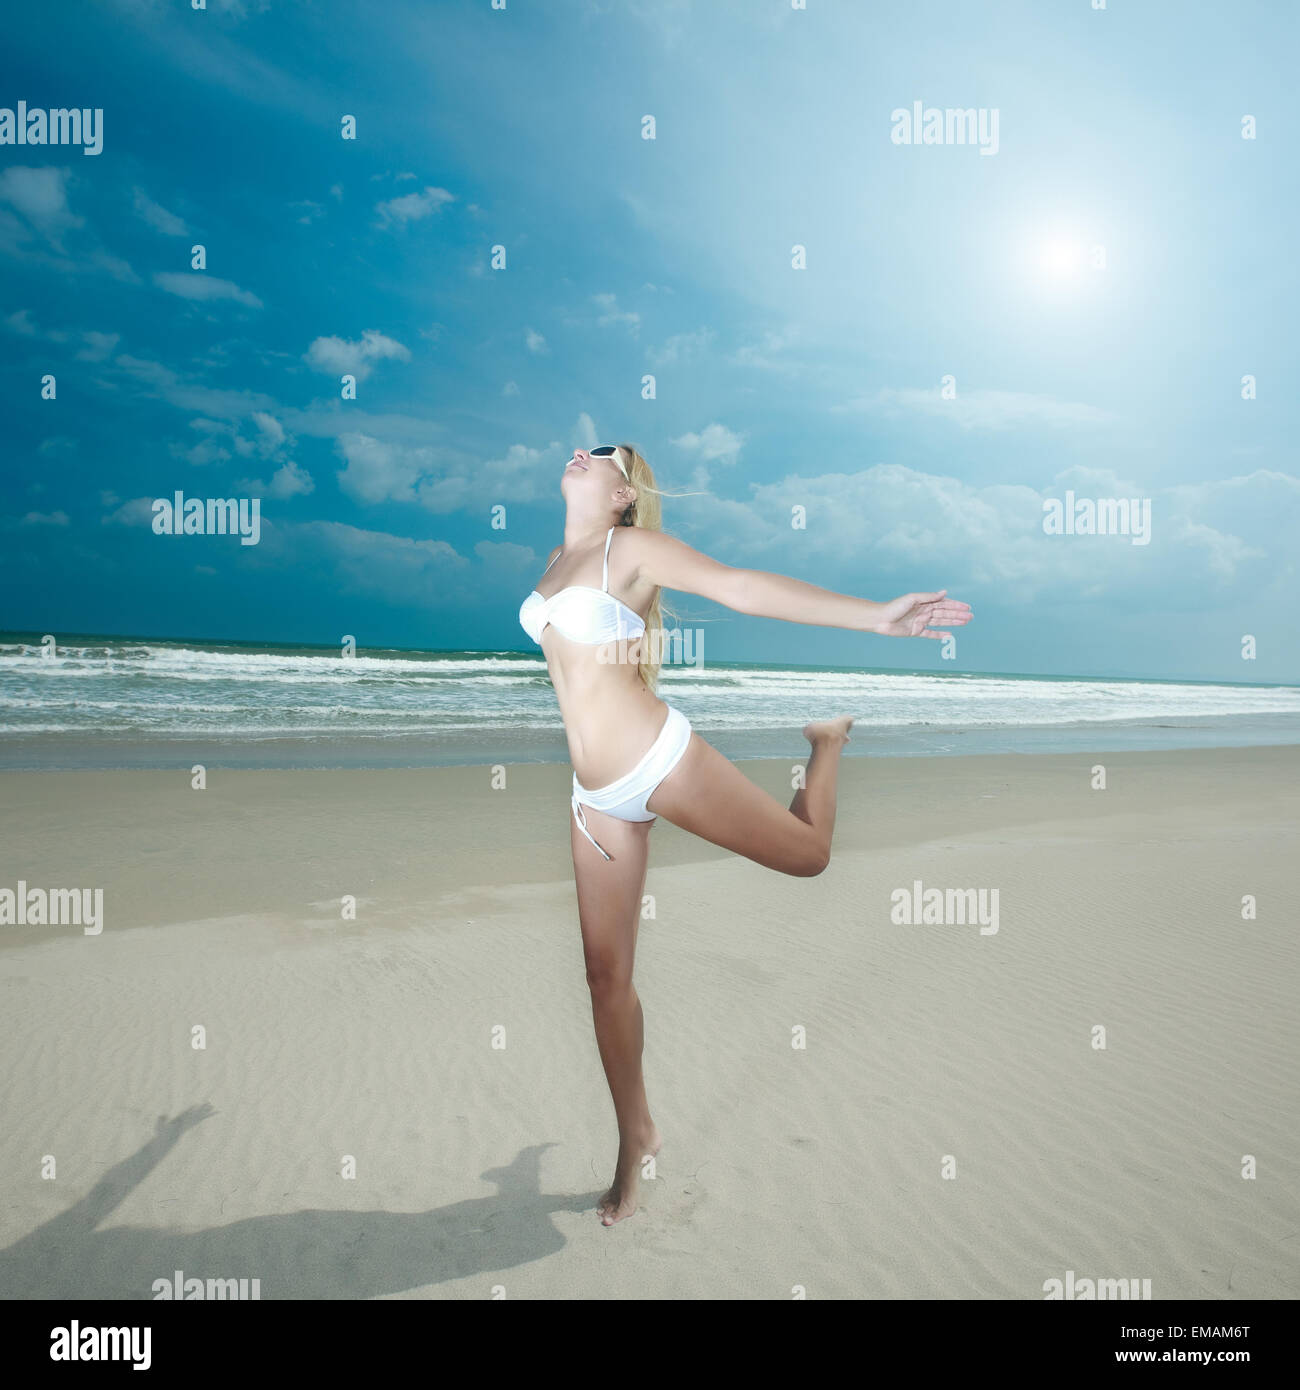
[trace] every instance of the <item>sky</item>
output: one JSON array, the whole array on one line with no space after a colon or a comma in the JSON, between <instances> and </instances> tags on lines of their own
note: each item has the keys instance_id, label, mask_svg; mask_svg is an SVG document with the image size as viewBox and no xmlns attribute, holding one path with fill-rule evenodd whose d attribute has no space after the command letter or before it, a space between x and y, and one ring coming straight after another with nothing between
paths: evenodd
<instances>
[{"instance_id":1,"label":"sky","mask_svg":"<svg viewBox=\"0 0 1300 1390\"><path fill-rule=\"evenodd\" d=\"M1185 0L954 0L880 4L829 0L398 0L379 5L327 0L103 0L12 11L0 60L0 107L100 109L102 147L0 143L0 628L45 633L106 633L407 648L533 650L516 617L564 529L559 474L575 446L634 442L666 492L665 529L718 560L877 600L945 588L976 612L954 647L745 617L689 594L666 595L677 621L703 631L705 660L1248 681L1300 681L1294 540L1300 516L1294 73L1300 13L1292 4ZM261 537L155 534L153 499L257 497ZM1149 534L1047 534L1044 502L1129 500ZM940 113L930 141L907 129L916 104ZM972 141L943 112L979 114Z\"/></svg>"}]
</instances>

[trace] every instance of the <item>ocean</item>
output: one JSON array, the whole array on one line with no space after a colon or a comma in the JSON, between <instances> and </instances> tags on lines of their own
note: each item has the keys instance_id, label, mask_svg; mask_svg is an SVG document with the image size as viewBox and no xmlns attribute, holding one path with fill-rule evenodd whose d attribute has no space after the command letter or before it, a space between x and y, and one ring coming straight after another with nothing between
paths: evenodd
<instances>
[{"instance_id":1,"label":"ocean","mask_svg":"<svg viewBox=\"0 0 1300 1390\"><path fill-rule=\"evenodd\" d=\"M0 768L171 767L196 763L232 767L405 767L531 761L568 761L562 726L543 660L536 653L363 650L354 657L308 646L97 636L60 638L50 656L34 634L0 633ZM799 757L806 748L798 732L807 721L850 712L858 719L847 755L907 756L1015 752L1059 752L1300 743L1300 686L793 667L717 663L701 669L666 667L658 693L685 713L699 733L730 758Z\"/></svg>"}]
</instances>

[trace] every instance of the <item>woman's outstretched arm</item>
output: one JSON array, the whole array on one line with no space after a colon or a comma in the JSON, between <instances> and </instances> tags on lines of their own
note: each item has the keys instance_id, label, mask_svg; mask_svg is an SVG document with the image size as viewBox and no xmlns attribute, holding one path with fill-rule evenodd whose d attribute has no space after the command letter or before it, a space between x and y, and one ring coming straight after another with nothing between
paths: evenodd
<instances>
[{"instance_id":1,"label":"woman's outstretched arm","mask_svg":"<svg viewBox=\"0 0 1300 1390\"><path fill-rule=\"evenodd\" d=\"M973 617L969 605L946 597L946 591L907 594L883 603L838 593L777 573L729 567L661 532L638 532L638 576L655 585L699 595L745 614L804 624L878 633L882 635L941 637L945 634L927 628L963 626Z\"/></svg>"}]
</instances>

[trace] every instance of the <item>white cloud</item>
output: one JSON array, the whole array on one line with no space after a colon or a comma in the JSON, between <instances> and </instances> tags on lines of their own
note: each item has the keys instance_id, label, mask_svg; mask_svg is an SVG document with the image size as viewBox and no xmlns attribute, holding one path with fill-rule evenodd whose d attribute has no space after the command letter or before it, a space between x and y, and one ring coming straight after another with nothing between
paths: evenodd
<instances>
[{"instance_id":1,"label":"white cloud","mask_svg":"<svg viewBox=\"0 0 1300 1390\"><path fill-rule=\"evenodd\" d=\"M235 483L235 491L241 494L282 500L312 493L315 488L314 481L308 472L293 460L288 460L274 473L268 484L256 479L242 479Z\"/></svg>"},{"instance_id":2,"label":"white cloud","mask_svg":"<svg viewBox=\"0 0 1300 1390\"><path fill-rule=\"evenodd\" d=\"M374 330L365 330L360 340L351 341L335 336L317 338L309 346L303 359L317 371L336 376L352 374L359 381L366 379L373 369L372 364L382 359L410 360L410 352L404 345Z\"/></svg>"},{"instance_id":3,"label":"white cloud","mask_svg":"<svg viewBox=\"0 0 1300 1390\"><path fill-rule=\"evenodd\" d=\"M0 200L14 207L28 222L58 249L62 249L60 239L64 231L84 225L84 219L72 213L68 204L67 183L71 170L64 168L47 167L37 168L20 166L6 168L0 174Z\"/></svg>"},{"instance_id":4,"label":"white cloud","mask_svg":"<svg viewBox=\"0 0 1300 1390\"><path fill-rule=\"evenodd\" d=\"M703 431L684 434L672 440L673 444L687 452L695 454L705 463L714 462L729 466L737 462L745 437L731 431L721 424L711 423Z\"/></svg>"},{"instance_id":5,"label":"white cloud","mask_svg":"<svg viewBox=\"0 0 1300 1390\"><path fill-rule=\"evenodd\" d=\"M1237 536L1221 532L1206 524L1193 521L1185 516L1175 516L1169 522L1172 540L1201 551L1208 572L1221 580L1232 580L1244 563L1250 560L1266 558L1266 551L1250 545Z\"/></svg>"},{"instance_id":6,"label":"white cloud","mask_svg":"<svg viewBox=\"0 0 1300 1390\"><path fill-rule=\"evenodd\" d=\"M291 496L308 494L314 491L315 484L309 473L292 459L284 463L272 476L268 492L270 496L277 498L286 498Z\"/></svg>"},{"instance_id":7,"label":"white cloud","mask_svg":"<svg viewBox=\"0 0 1300 1390\"><path fill-rule=\"evenodd\" d=\"M340 489L360 502L375 503L389 500L415 502L417 484L433 475L436 455L431 447L412 447L384 442L362 433L349 433L339 436L337 447L345 461L345 467L337 475Z\"/></svg>"},{"instance_id":8,"label":"white cloud","mask_svg":"<svg viewBox=\"0 0 1300 1390\"><path fill-rule=\"evenodd\" d=\"M26 526L48 526L65 527L69 525L69 518L62 510L49 513L43 513L32 511L23 516L20 524Z\"/></svg>"},{"instance_id":9,"label":"white cloud","mask_svg":"<svg viewBox=\"0 0 1300 1390\"><path fill-rule=\"evenodd\" d=\"M266 458L274 454L285 444L286 437L284 429L274 417L264 412L254 412L252 417L259 430L257 445L260 453Z\"/></svg>"},{"instance_id":10,"label":"white cloud","mask_svg":"<svg viewBox=\"0 0 1300 1390\"><path fill-rule=\"evenodd\" d=\"M588 447L598 441L590 416L581 413L568 441L553 441L544 448L515 443L502 454L485 460L440 446L404 443L354 431L339 435L336 446L346 465L337 475L340 488L359 502L372 504L389 501L415 503L439 516L462 510L480 512L497 503L520 504L558 495L564 463L570 458L574 440Z\"/></svg>"},{"instance_id":11,"label":"white cloud","mask_svg":"<svg viewBox=\"0 0 1300 1390\"><path fill-rule=\"evenodd\" d=\"M125 283L139 284L139 278L125 260L105 250L88 230L77 253L69 254L63 246L64 233L87 226L84 218L71 213L67 192L74 180L68 168L18 166L0 171L0 203L14 208L21 218L0 205L0 253L73 277L92 271L102 271Z\"/></svg>"},{"instance_id":12,"label":"white cloud","mask_svg":"<svg viewBox=\"0 0 1300 1390\"><path fill-rule=\"evenodd\" d=\"M426 218L454 199L454 195L442 188L429 186L420 193L406 194L378 204L375 210L378 215L380 228L396 224L401 225Z\"/></svg>"},{"instance_id":13,"label":"white cloud","mask_svg":"<svg viewBox=\"0 0 1300 1390\"><path fill-rule=\"evenodd\" d=\"M208 438L186 450L173 445L173 452L194 466L203 467L229 460L232 454L216 442L215 438Z\"/></svg>"},{"instance_id":14,"label":"white cloud","mask_svg":"<svg viewBox=\"0 0 1300 1390\"><path fill-rule=\"evenodd\" d=\"M979 485L886 463L851 473L793 476L753 487L745 504L716 498L690 499L681 515L689 528L707 537L730 536L728 561L789 574L802 569L815 549L819 584L880 599L905 591L947 587L954 596L974 603L979 594L994 596L1000 605L1023 607L1046 601L1067 605L1108 596L1120 602L1138 592L1149 610L1192 608L1228 598L1235 587L1248 599L1277 578L1268 556L1282 554L1300 519L1300 479L1269 471L1188 487L1149 490L1100 470L1067 469L1041 489L1025 485ZM1151 499L1151 542L1136 546L1128 536L1048 536L1043 529L1043 501L1063 497L1068 488L1088 498L1122 497ZM808 531L792 532L788 521L796 505L807 510ZM716 554L716 539L704 545Z\"/></svg>"},{"instance_id":15,"label":"white cloud","mask_svg":"<svg viewBox=\"0 0 1300 1390\"><path fill-rule=\"evenodd\" d=\"M101 519L103 524L123 525L135 527L142 526L151 526L154 514L153 509L154 497L137 497L121 504Z\"/></svg>"},{"instance_id":16,"label":"white cloud","mask_svg":"<svg viewBox=\"0 0 1300 1390\"><path fill-rule=\"evenodd\" d=\"M270 483L242 482L237 485L248 490L255 488L262 495L288 496L313 490L314 486L308 474L283 456L296 443L276 418L265 410L255 409L250 412L255 429L251 439L243 435L240 422L214 420L201 417L189 421L189 428L205 436L200 443L187 449L180 443L171 444L171 453L197 466L226 461L232 456L225 444L241 458L257 457L284 465Z\"/></svg>"},{"instance_id":17,"label":"white cloud","mask_svg":"<svg viewBox=\"0 0 1300 1390\"><path fill-rule=\"evenodd\" d=\"M510 542L481 540L474 545L474 554L496 573L503 572L510 575L528 574L538 565L537 553L530 547Z\"/></svg>"},{"instance_id":18,"label":"white cloud","mask_svg":"<svg viewBox=\"0 0 1300 1390\"><path fill-rule=\"evenodd\" d=\"M586 412L580 412L574 432L578 442L582 447L591 448L602 442L591 415ZM571 453L566 456L566 460L571 457Z\"/></svg>"},{"instance_id":19,"label":"white cloud","mask_svg":"<svg viewBox=\"0 0 1300 1390\"><path fill-rule=\"evenodd\" d=\"M529 352L542 356L550 351L544 337L529 327L525 331L525 342Z\"/></svg>"},{"instance_id":20,"label":"white cloud","mask_svg":"<svg viewBox=\"0 0 1300 1390\"><path fill-rule=\"evenodd\" d=\"M418 540L327 521L285 522L269 527L264 520L262 552L256 559L300 571L328 573L331 592L364 594L395 603L411 603L429 610L446 603L449 589L471 569L468 560L442 540Z\"/></svg>"}]
</instances>

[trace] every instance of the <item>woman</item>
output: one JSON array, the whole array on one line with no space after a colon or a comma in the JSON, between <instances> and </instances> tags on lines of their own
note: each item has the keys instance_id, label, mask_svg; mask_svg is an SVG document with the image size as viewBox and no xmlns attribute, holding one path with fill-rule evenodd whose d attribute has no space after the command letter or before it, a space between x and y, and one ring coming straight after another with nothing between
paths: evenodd
<instances>
[{"instance_id":1,"label":"woman","mask_svg":"<svg viewBox=\"0 0 1300 1390\"><path fill-rule=\"evenodd\" d=\"M778 574L729 567L660 532L659 495L649 466L633 445L576 449L560 480L566 507L564 543L552 552L542 581L521 605L520 622L544 652L565 725L573 771L571 837L581 931L598 1046L615 1107L620 1137L614 1181L597 1206L602 1224L610 1226L636 1211L641 1162L662 1143L649 1111L642 1077L643 1013L631 978L652 823L656 816L777 871L800 876L818 875L828 864L835 816L838 763L853 717L808 724L802 732L812 745L804 783L787 810L693 732L686 718L653 694L658 662L653 641L660 626L660 588L696 593L741 613L893 636L942 637L930 627L963 625L972 617L969 607L940 593L910 594L883 604L839 594Z\"/></svg>"}]
</instances>

